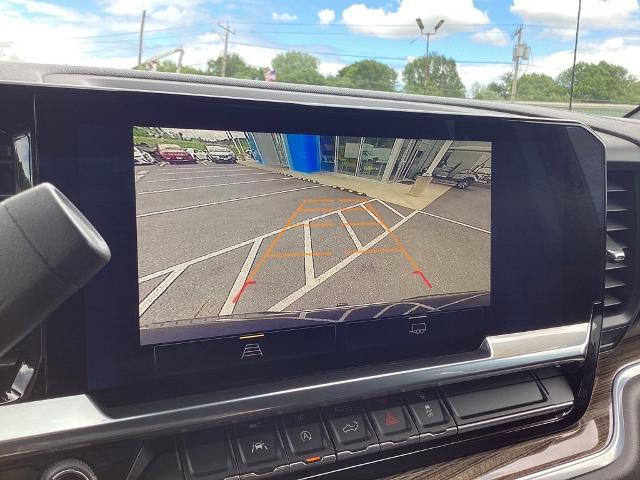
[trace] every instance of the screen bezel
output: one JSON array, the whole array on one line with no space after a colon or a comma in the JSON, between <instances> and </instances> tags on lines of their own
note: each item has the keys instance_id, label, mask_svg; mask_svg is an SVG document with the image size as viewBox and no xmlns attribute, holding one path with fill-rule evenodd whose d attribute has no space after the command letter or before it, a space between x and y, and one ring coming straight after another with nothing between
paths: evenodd
<instances>
[{"instance_id":1,"label":"screen bezel","mask_svg":"<svg viewBox=\"0 0 640 480\"><path fill-rule=\"evenodd\" d=\"M589 321L593 302L602 299L604 252L604 147L585 127L571 123L492 116L307 104L130 92L50 90L39 92L36 103L38 160L40 165L40 181L50 181L60 187L97 227L113 250L112 262L61 311L80 318L85 332L87 385L90 390L115 389L144 399L145 392L175 394L285 377L402 359L407 356L401 347L381 353L377 348L325 358L301 358L299 362L277 362L214 378L197 373L166 377L155 374L153 347L139 345L136 242L131 128L135 125L157 125L166 127L415 138L442 138L491 141L498 157L501 147L518 153L535 181L525 181L523 172L492 166L491 307L469 310L476 320L448 334L446 345L435 337L427 355L443 355L476 349L485 336ZM561 297L541 281L535 267L553 249L555 282L570 285L570 291ZM535 192L545 194L535 206L534 216L539 220L550 214L555 220L552 226L526 218L513 224L504 220L514 218L514 211L536 199ZM539 169L522 149L525 144L540 150L565 155L565 161L555 165L549 161ZM80 104L83 108L61 117L59 112L71 103ZM517 239L521 246L519 253L504 246L507 239ZM528 234L533 227L541 228L537 244ZM73 131L73 142L59 142L60 135L69 136ZM580 137L581 155L576 154L576 137ZM106 168L100 171L87 167L86 162ZM514 177L525 182L515 189ZM584 179L584 170L591 172L588 181Z\"/></svg>"}]
</instances>

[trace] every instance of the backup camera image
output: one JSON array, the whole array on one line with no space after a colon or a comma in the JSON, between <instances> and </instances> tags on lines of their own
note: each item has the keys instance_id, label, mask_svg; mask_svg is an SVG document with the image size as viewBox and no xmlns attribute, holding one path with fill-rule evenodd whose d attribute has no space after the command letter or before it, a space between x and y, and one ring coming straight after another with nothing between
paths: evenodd
<instances>
[{"instance_id":1,"label":"backup camera image","mask_svg":"<svg viewBox=\"0 0 640 480\"><path fill-rule=\"evenodd\" d=\"M135 174L139 288L139 320L142 344L249 333L329 322L344 322L483 306L490 303L491 171L491 144L487 142L294 134L199 130L134 126L132 160Z\"/></svg>"}]
</instances>

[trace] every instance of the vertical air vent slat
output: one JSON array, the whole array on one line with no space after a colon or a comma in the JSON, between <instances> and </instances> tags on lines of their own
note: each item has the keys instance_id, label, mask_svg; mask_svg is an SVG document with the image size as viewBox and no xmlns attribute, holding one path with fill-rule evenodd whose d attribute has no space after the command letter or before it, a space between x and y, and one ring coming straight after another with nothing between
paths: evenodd
<instances>
[{"instance_id":1,"label":"vertical air vent slat","mask_svg":"<svg viewBox=\"0 0 640 480\"><path fill-rule=\"evenodd\" d=\"M635 256L634 247L636 243L636 170L614 170L610 169L607 176L607 258L605 268L605 292L604 329L607 334L602 336L610 339L602 348L611 348L622 336L631 317L629 310L628 300L631 293L635 269Z\"/></svg>"}]
</instances>

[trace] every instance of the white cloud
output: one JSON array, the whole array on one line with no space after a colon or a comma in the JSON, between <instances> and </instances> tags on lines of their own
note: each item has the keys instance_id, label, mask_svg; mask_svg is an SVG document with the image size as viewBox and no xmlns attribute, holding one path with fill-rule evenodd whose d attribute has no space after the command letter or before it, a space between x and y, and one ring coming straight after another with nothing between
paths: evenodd
<instances>
[{"instance_id":1,"label":"white cloud","mask_svg":"<svg viewBox=\"0 0 640 480\"><path fill-rule=\"evenodd\" d=\"M317 12L317 14L319 19L319 23L323 25L327 25L331 23L335 20L335 11L330 9L323 9Z\"/></svg>"},{"instance_id":2,"label":"white cloud","mask_svg":"<svg viewBox=\"0 0 640 480\"><path fill-rule=\"evenodd\" d=\"M625 67L632 75L640 78L640 63L636 61L640 56L640 43L631 43L621 37L614 37L601 42L584 42L578 47L577 62L598 63L604 61ZM562 50L536 60L534 65L527 67L525 71L531 72L544 73L555 78L561 71L571 67L573 59L573 50Z\"/></svg>"},{"instance_id":3,"label":"white cloud","mask_svg":"<svg viewBox=\"0 0 640 480\"><path fill-rule=\"evenodd\" d=\"M472 35L473 41L480 43L486 43L498 47L505 46L508 42L508 38L506 33L502 30L498 28L493 28L478 32Z\"/></svg>"},{"instance_id":4,"label":"white cloud","mask_svg":"<svg viewBox=\"0 0 640 480\"><path fill-rule=\"evenodd\" d=\"M133 16L140 17L144 9L148 14L152 15L156 12L174 7L174 9L177 2L174 0L99 0L105 12L115 15L122 16ZM179 4L181 11L189 11L201 4L203 0L181 0Z\"/></svg>"},{"instance_id":5,"label":"white cloud","mask_svg":"<svg viewBox=\"0 0 640 480\"><path fill-rule=\"evenodd\" d=\"M288 13L287 12L281 13L273 12L271 18L276 21L293 21L297 20L297 15Z\"/></svg>"},{"instance_id":6,"label":"white cloud","mask_svg":"<svg viewBox=\"0 0 640 480\"><path fill-rule=\"evenodd\" d=\"M502 75L512 70L510 66L502 64L499 65L495 64L468 64L460 65L460 63L457 67L459 75L468 92L472 85L477 82L483 85L499 80Z\"/></svg>"},{"instance_id":7,"label":"white cloud","mask_svg":"<svg viewBox=\"0 0 640 480\"><path fill-rule=\"evenodd\" d=\"M321 74L325 75L335 75L343 68L347 66L347 64L338 62L320 62L319 66L319 70Z\"/></svg>"},{"instance_id":8,"label":"white cloud","mask_svg":"<svg viewBox=\"0 0 640 480\"><path fill-rule=\"evenodd\" d=\"M362 33L378 36L396 38L417 36L418 30L415 18L421 18L426 28L430 28L443 18L445 23L441 31L447 32L447 22L458 25L489 24L489 18L487 13L476 8L471 0L430 0L427 7L424 0L400 0L396 10L386 10L382 8L369 8L364 3L353 4L342 12L342 22L352 30Z\"/></svg>"},{"instance_id":9,"label":"white cloud","mask_svg":"<svg viewBox=\"0 0 640 480\"><path fill-rule=\"evenodd\" d=\"M581 27L604 27L608 28L625 27L638 24L637 15L640 11L638 0L583 0L581 14ZM511 12L521 17L526 23L551 25L558 27L571 27L575 28L577 13L578 2L563 0L514 0L510 8Z\"/></svg>"}]
</instances>

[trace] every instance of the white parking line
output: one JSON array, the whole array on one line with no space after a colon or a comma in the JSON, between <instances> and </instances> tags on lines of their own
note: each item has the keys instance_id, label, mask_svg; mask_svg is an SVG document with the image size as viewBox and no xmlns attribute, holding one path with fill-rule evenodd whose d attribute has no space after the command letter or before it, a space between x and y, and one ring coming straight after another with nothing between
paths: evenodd
<instances>
[{"instance_id":1,"label":"white parking line","mask_svg":"<svg viewBox=\"0 0 640 480\"><path fill-rule=\"evenodd\" d=\"M259 175L276 175L271 172L252 172L250 173L229 174L217 175L211 175L199 176L185 177L164 179L150 180L146 183L167 182L185 180L201 179L208 178L234 177L236 176Z\"/></svg>"},{"instance_id":2,"label":"white parking line","mask_svg":"<svg viewBox=\"0 0 640 480\"><path fill-rule=\"evenodd\" d=\"M478 294L455 301L438 307L440 310L453 305L477 298L488 294L487 292L483 292L483 293Z\"/></svg>"},{"instance_id":3,"label":"white parking line","mask_svg":"<svg viewBox=\"0 0 640 480\"><path fill-rule=\"evenodd\" d=\"M388 229L388 228L384 222L381 219L365 206L361 207L383 228L386 230Z\"/></svg>"},{"instance_id":4,"label":"white parking line","mask_svg":"<svg viewBox=\"0 0 640 480\"><path fill-rule=\"evenodd\" d=\"M439 219L445 221L462 226L475 230L485 233L489 234L492 233L488 230L484 229L471 225L467 224L454 220L444 217L430 213L422 211L418 211L418 213Z\"/></svg>"},{"instance_id":5,"label":"white parking line","mask_svg":"<svg viewBox=\"0 0 640 480\"><path fill-rule=\"evenodd\" d=\"M322 185L312 185L314 186L309 186L286 190L279 191L260 194L230 199L223 200L201 204L193 205L158 211L137 215L136 218L141 218L163 214L170 213L211 206L258 198L274 195L322 187Z\"/></svg>"},{"instance_id":6,"label":"white parking line","mask_svg":"<svg viewBox=\"0 0 640 480\"><path fill-rule=\"evenodd\" d=\"M232 314L236 305L233 301L234 298L245 282L256 257L263 239L258 237L254 242L237 277L221 310L218 316L228 315Z\"/></svg>"},{"instance_id":7,"label":"white parking line","mask_svg":"<svg viewBox=\"0 0 640 480\"><path fill-rule=\"evenodd\" d=\"M180 169L180 171L162 172L157 173L157 175L161 176L172 175L178 175L186 173L191 174L205 173L224 172L236 171L257 170L252 168L247 167L229 168L221 168L212 167L205 169L200 169L196 170L192 169Z\"/></svg>"},{"instance_id":8,"label":"white parking line","mask_svg":"<svg viewBox=\"0 0 640 480\"><path fill-rule=\"evenodd\" d=\"M300 298L346 267L360 256L380 242L394 231L416 215L419 211L414 211L402 219L377 237L369 242L356 252L347 257L333 267L317 277L311 282L298 289L284 299L272 306L268 311L273 312L280 312L292 304Z\"/></svg>"},{"instance_id":9,"label":"white parking line","mask_svg":"<svg viewBox=\"0 0 640 480\"><path fill-rule=\"evenodd\" d=\"M354 244L358 250L361 250L363 246L361 242L359 240L355 232L351 226L348 222L343 213L341 211L337 213L341 220L343 225L346 229L351 237L354 243Z\"/></svg>"},{"instance_id":10,"label":"white parking line","mask_svg":"<svg viewBox=\"0 0 640 480\"><path fill-rule=\"evenodd\" d=\"M169 189L146 191L137 193L137 195L145 195L150 194L172 192L186 190L206 188L212 188L226 186L248 184L264 182L280 181L293 180L293 178L285 177L280 178L257 180L237 182L218 184L214 184L195 186L175 188Z\"/></svg>"},{"instance_id":11,"label":"white parking line","mask_svg":"<svg viewBox=\"0 0 640 480\"><path fill-rule=\"evenodd\" d=\"M304 250L305 282L307 284L311 283L315 278L313 258L313 254L311 238L310 223L308 220L303 223L304 237Z\"/></svg>"},{"instance_id":12,"label":"white parking line","mask_svg":"<svg viewBox=\"0 0 640 480\"><path fill-rule=\"evenodd\" d=\"M377 199L377 201L390 210L402 218L405 218L405 215L402 214L398 211L383 201L379 199Z\"/></svg>"},{"instance_id":13,"label":"white parking line","mask_svg":"<svg viewBox=\"0 0 640 480\"><path fill-rule=\"evenodd\" d=\"M146 311L155 301L158 297L162 295L166 290L184 271L186 267L178 268L171 272L139 305L139 316L141 317ZM140 320L142 326L142 320Z\"/></svg>"},{"instance_id":14,"label":"white parking line","mask_svg":"<svg viewBox=\"0 0 640 480\"><path fill-rule=\"evenodd\" d=\"M141 170L135 172L135 178L134 183L136 183L148 173L148 170Z\"/></svg>"}]
</instances>

